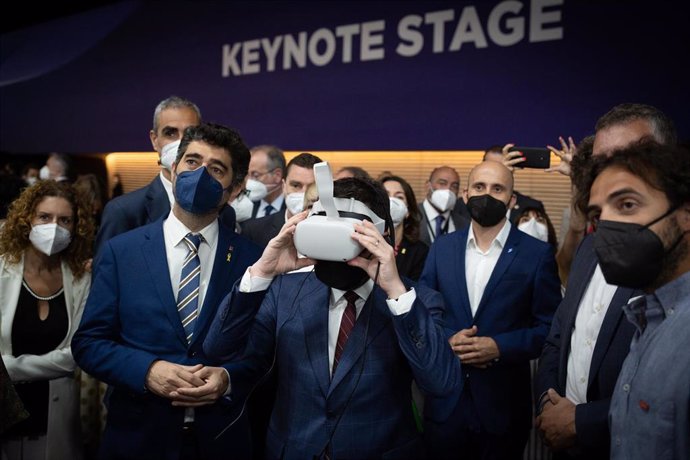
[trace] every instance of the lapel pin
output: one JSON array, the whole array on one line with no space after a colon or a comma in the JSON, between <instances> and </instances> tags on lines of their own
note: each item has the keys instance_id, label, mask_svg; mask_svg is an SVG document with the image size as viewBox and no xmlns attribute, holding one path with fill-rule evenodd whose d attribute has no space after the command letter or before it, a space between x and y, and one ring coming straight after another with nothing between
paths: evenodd
<instances>
[{"instance_id":1,"label":"lapel pin","mask_svg":"<svg viewBox=\"0 0 690 460\"><path fill-rule=\"evenodd\" d=\"M508 249L507 253L511 253L513 250L512 246L511 248Z\"/></svg>"},{"instance_id":2,"label":"lapel pin","mask_svg":"<svg viewBox=\"0 0 690 460\"><path fill-rule=\"evenodd\" d=\"M232 257L232 254L234 250L234 248L232 245L228 247L228 252L226 258L226 262L230 262Z\"/></svg>"}]
</instances>

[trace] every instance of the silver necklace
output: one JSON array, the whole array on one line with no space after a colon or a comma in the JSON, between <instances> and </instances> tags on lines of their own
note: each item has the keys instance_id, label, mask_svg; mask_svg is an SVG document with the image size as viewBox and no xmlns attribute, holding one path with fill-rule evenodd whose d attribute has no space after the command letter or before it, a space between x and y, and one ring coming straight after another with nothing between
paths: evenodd
<instances>
[{"instance_id":1,"label":"silver necklace","mask_svg":"<svg viewBox=\"0 0 690 460\"><path fill-rule=\"evenodd\" d=\"M23 278L22 280L22 284L32 296L38 300L44 301L48 301L52 300L56 298L62 294L64 290L64 286L61 287L55 294L48 296L40 296L35 293L29 286Z\"/></svg>"}]
</instances>

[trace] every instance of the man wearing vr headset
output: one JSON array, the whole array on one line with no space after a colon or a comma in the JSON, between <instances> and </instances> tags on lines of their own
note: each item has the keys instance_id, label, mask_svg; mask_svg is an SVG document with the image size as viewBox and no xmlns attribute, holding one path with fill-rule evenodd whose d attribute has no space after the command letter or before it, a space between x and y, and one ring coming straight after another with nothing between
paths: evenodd
<instances>
[{"instance_id":1,"label":"man wearing vr headset","mask_svg":"<svg viewBox=\"0 0 690 460\"><path fill-rule=\"evenodd\" d=\"M500 162L487 161L476 166L470 173L464 198L472 220L470 228L440 237L430 249L419 283L441 292L447 306L445 317L448 340L462 367L464 384L453 395L440 398L427 396L425 404L426 434L433 458L477 458L488 459L521 458L531 425L530 360L538 357L548 332L553 314L561 298L556 264L551 246L520 231L506 219L507 211L515 202L512 173Z\"/></svg>"},{"instance_id":2,"label":"man wearing vr headset","mask_svg":"<svg viewBox=\"0 0 690 460\"><path fill-rule=\"evenodd\" d=\"M314 222L328 226L328 218L318 215L321 204L315 203L310 218L305 211L289 219L276 238L271 240L259 261L250 268L232 293L232 302L219 313L204 345L206 354L223 360L234 339L224 337L225 319L233 309L249 310L261 302L250 336L244 360L230 370L232 397L241 397L251 390L253 383L275 365L278 375L278 393L267 436L266 458L300 459L322 458L422 458L423 449L411 407L411 383L414 378L422 390L439 397L451 393L460 383L460 369L441 329L442 302L439 293L400 279L391 243L393 230L387 193L380 184L366 179L347 178L332 182L338 214L332 231L317 232L323 240L342 231L335 226L351 221L347 241L330 241L334 252L349 250L354 242L361 248L357 256L346 262L319 260L298 257L293 236L301 223L307 228ZM302 253L317 253L325 246L315 241L299 247ZM314 270L285 273L314 263ZM320 199L324 201L324 186L317 175ZM193 396L195 390L183 391Z\"/></svg>"}]
</instances>

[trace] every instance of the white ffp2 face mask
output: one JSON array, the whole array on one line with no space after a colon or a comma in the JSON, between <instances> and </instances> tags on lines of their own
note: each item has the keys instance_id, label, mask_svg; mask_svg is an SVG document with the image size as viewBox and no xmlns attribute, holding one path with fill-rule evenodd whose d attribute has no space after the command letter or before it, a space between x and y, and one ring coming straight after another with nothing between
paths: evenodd
<instances>
[{"instance_id":1,"label":"white ffp2 face mask","mask_svg":"<svg viewBox=\"0 0 690 460\"><path fill-rule=\"evenodd\" d=\"M438 189L434 190L431 196L430 201L440 212L444 212L448 210L453 208L456 202L457 197L451 190L447 189Z\"/></svg>"},{"instance_id":2,"label":"white ffp2 face mask","mask_svg":"<svg viewBox=\"0 0 690 460\"><path fill-rule=\"evenodd\" d=\"M401 224L404 220L408 212L407 206L401 199L394 197L390 197L390 210L391 218L395 227Z\"/></svg>"},{"instance_id":3,"label":"white ffp2 face mask","mask_svg":"<svg viewBox=\"0 0 690 460\"><path fill-rule=\"evenodd\" d=\"M285 198L286 206L290 213L294 215L299 213L304 210L304 199L305 193L289 193Z\"/></svg>"},{"instance_id":4,"label":"white ffp2 face mask","mask_svg":"<svg viewBox=\"0 0 690 460\"><path fill-rule=\"evenodd\" d=\"M263 199L268 195L268 191L267 186L263 183L257 180L253 179L248 179L245 188L249 193L248 197L251 202L257 202Z\"/></svg>"},{"instance_id":5,"label":"white ffp2 face mask","mask_svg":"<svg viewBox=\"0 0 690 460\"><path fill-rule=\"evenodd\" d=\"M253 211L253 202L245 195L241 195L230 203L231 207L235 210L236 222L242 222L250 219Z\"/></svg>"},{"instance_id":6,"label":"white ffp2 face mask","mask_svg":"<svg viewBox=\"0 0 690 460\"><path fill-rule=\"evenodd\" d=\"M42 180L48 180L50 177L50 173L49 169L47 165L44 165L39 171L39 178Z\"/></svg>"},{"instance_id":7,"label":"white ffp2 face mask","mask_svg":"<svg viewBox=\"0 0 690 460\"><path fill-rule=\"evenodd\" d=\"M29 238L35 248L49 256L60 252L69 246L71 239L71 235L68 230L54 223L42 224L32 226Z\"/></svg>"},{"instance_id":8,"label":"white ffp2 face mask","mask_svg":"<svg viewBox=\"0 0 690 460\"><path fill-rule=\"evenodd\" d=\"M182 141L179 140L169 143L162 147L160 157L160 161L162 166L166 169L170 171L172 170L172 166L176 159L178 151L181 142Z\"/></svg>"},{"instance_id":9,"label":"white ffp2 face mask","mask_svg":"<svg viewBox=\"0 0 690 460\"><path fill-rule=\"evenodd\" d=\"M548 242L548 229L546 225L537 221L535 218L532 218L528 221L518 225L518 229L544 242Z\"/></svg>"}]
</instances>

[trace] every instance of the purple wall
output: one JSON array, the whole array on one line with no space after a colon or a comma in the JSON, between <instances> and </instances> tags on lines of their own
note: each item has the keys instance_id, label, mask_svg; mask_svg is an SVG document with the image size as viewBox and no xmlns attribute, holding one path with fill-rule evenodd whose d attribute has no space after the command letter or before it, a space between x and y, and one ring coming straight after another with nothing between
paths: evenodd
<instances>
[{"instance_id":1,"label":"purple wall","mask_svg":"<svg viewBox=\"0 0 690 460\"><path fill-rule=\"evenodd\" d=\"M526 145L554 144L559 134L580 138L592 132L597 117L619 102L644 102L660 107L676 120L682 139L690 138L687 109L690 105L687 77L679 68L690 53L690 13L685 3L551 0L491 1L460 2L125 2L52 23L3 35L0 39L0 152L26 153L56 150L76 153L150 149L148 133L155 104L173 93L197 102L205 119L237 127L249 144L273 143L289 149L476 149L508 141ZM305 32L305 66L284 68L285 41L299 42L300 32ZM273 72L260 40L277 48ZM345 44L351 36L349 62ZM243 75L222 76L226 73L239 70ZM524 23L524 34L513 26Z\"/></svg>"}]
</instances>

